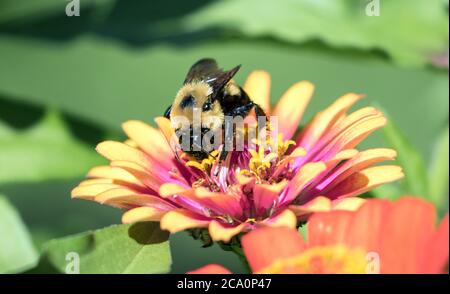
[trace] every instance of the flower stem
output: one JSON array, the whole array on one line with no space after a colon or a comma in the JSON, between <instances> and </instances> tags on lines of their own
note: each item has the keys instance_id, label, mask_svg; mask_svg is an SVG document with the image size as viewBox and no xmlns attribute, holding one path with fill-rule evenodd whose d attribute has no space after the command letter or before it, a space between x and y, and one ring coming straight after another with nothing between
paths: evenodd
<instances>
[{"instance_id":1,"label":"flower stem","mask_svg":"<svg viewBox=\"0 0 450 294\"><path fill-rule=\"evenodd\" d=\"M245 273L251 273L251 269L243 251L242 248L233 246L233 252L237 255L243 266L245 270Z\"/></svg>"},{"instance_id":2,"label":"flower stem","mask_svg":"<svg viewBox=\"0 0 450 294\"><path fill-rule=\"evenodd\" d=\"M249 265L242 248L240 242L233 242L234 240L232 242L227 244L222 242L218 242L219 245L223 250L228 251L235 253L241 262L245 271L245 273L251 273L251 270Z\"/></svg>"}]
</instances>

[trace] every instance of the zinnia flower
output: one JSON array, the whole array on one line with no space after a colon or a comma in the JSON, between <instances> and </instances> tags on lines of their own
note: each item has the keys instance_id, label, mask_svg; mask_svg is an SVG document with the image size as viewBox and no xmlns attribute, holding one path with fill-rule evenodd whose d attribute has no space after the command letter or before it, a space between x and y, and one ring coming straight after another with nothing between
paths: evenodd
<instances>
[{"instance_id":1,"label":"zinnia flower","mask_svg":"<svg viewBox=\"0 0 450 294\"><path fill-rule=\"evenodd\" d=\"M437 229L435 229L435 208L429 203L416 197L404 197L393 203L386 200L370 199L356 211L335 211L314 213L308 222L306 243L296 230L286 228L260 228L242 237L242 246L253 273L444 273L448 268L449 246L449 218L447 214ZM190 273L231 273L219 265L211 264Z\"/></svg>"},{"instance_id":2,"label":"zinnia flower","mask_svg":"<svg viewBox=\"0 0 450 294\"><path fill-rule=\"evenodd\" d=\"M143 221L160 221L161 227L173 233L192 228L208 228L212 240L228 242L235 235L263 226L287 226L295 229L298 219L316 210L344 209L355 209L362 203L362 199L355 197L381 184L400 179L403 175L400 167L392 165L372 166L382 161L395 159L395 150L381 148L359 151L354 147L371 133L385 124L387 119L374 107L365 107L347 115L347 110L363 96L351 93L338 98L331 106L319 113L295 136L303 113L313 93L314 85L305 81L295 84L283 95L275 108L271 109L269 105L270 77L267 73L260 71L251 74L244 87L251 98L265 109L266 114L278 117L279 137L264 145L258 142L252 150L247 144L242 152L232 151L223 164L218 164L218 159L212 156L200 162L188 159L183 153L178 161L168 142L174 133L169 120L162 117L155 118L159 130L139 121L129 121L123 124L123 129L130 139L123 143L110 141L100 143L95 149L110 161L110 165L93 168L88 174L89 179L82 182L72 192L72 197L91 200L125 209L122 221L128 223Z\"/></svg>"}]
</instances>

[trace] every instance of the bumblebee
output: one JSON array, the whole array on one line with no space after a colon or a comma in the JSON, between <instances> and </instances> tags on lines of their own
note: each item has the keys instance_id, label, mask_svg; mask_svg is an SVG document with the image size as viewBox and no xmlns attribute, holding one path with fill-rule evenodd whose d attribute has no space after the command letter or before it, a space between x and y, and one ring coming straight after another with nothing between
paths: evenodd
<instances>
[{"instance_id":1,"label":"bumblebee","mask_svg":"<svg viewBox=\"0 0 450 294\"><path fill-rule=\"evenodd\" d=\"M173 104L166 109L164 116L172 120L176 117L186 117L189 121L189 127L184 129L176 128L175 130L179 138L190 138L189 148L183 148L184 152L198 160L206 158L210 155L211 150L204 147L201 143L206 135L225 129L225 117L229 117L234 118L238 116L245 118L254 109L257 116L267 116L261 107L252 101L244 90L232 80L240 68L240 65L226 71L219 68L216 61L210 58L206 58L198 61L190 68L182 85L175 97ZM217 118L220 122L213 125L205 125L202 123L197 132L195 131L194 118L194 114L195 110L200 111L202 122L211 117ZM220 152L220 161L224 160L228 153L225 149ZM225 138L225 140L232 140L232 138Z\"/></svg>"}]
</instances>

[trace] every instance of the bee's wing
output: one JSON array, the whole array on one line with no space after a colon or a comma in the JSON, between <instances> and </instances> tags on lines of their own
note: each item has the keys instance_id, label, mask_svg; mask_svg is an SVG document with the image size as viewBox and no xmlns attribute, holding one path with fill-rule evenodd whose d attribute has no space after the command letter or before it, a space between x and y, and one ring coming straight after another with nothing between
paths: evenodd
<instances>
[{"instance_id":1,"label":"bee's wing","mask_svg":"<svg viewBox=\"0 0 450 294\"><path fill-rule=\"evenodd\" d=\"M211 58L205 58L196 62L190 69L185 79L184 84L189 83L193 81L207 80L214 77L220 76L224 72L218 66L217 62Z\"/></svg>"},{"instance_id":2,"label":"bee's wing","mask_svg":"<svg viewBox=\"0 0 450 294\"><path fill-rule=\"evenodd\" d=\"M189 83L193 81L203 81L209 84L212 88L213 92L212 99L216 99L216 96L225 85L230 81L240 68L240 64L229 71L225 71L219 68L216 61L211 58L205 58L196 62L190 69L183 84Z\"/></svg>"},{"instance_id":3,"label":"bee's wing","mask_svg":"<svg viewBox=\"0 0 450 294\"><path fill-rule=\"evenodd\" d=\"M213 92L217 94L233 77L237 72L240 68L240 65L239 65L228 71L223 72L223 71L219 74L206 80L207 83L213 88Z\"/></svg>"}]
</instances>

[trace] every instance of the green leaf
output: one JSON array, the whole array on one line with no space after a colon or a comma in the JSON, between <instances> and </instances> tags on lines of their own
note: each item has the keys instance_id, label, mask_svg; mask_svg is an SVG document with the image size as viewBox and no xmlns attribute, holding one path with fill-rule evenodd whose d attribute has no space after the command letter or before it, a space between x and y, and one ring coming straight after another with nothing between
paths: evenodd
<instances>
[{"instance_id":1,"label":"green leaf","mask_svg":"<svg viewBox=\"0 0 450 294\"><path fill-rule=\"evenodd\" d=\"M308 236L307 235L308 230L307 227L308 227L308 223L306 223L308 222L304 223L298 228L298 232L299 232L303 239L303 240L307 240Z\"/></svg>"},{"instance_id":2,"label":"green leaf","mask_svg":"<svg viewBox=\"0 0 450 294\"><path fill-rule=\"evenodd\" d=\"M168 237L168 233L160 230L159 223L146 222L132 225L115 225L102 229L50 241L45 245L39 266L31 272L48 272L50 267L54 272L67 273L77 273L77 264L79 260L79 273L100 273L117 274L121 273L132 274L166 273L170 271L171 259Z\"/></svg>"},{"instance_id":3,"label":"green leaf","mask_svg":"<svg viewBox=\"0 0 450 294\"><path fill-rule=\"evenodd\" d=\"M405 176L402 181L403 185L403 189L406 193L427 198L429 197L428 176L426 166L422 157L419 152L406 138L402 132L394 123L391 116L389 118L389 122L383 129L384 136L387 142L392 148L396 150L398 154L397 159L398 163L403 169Z\"/></svg>"},{"instance_id":4,"label":"green leaf","mask_svg":"<svg viewBox=\"0 0 450 294\"><path fill-rule=\"evenodd\" d=\"M28 232L19 215L12 205L8 201L7 199L0 195L0 273L12 273L20 271L34 265L38 257L37 253L32 243Z\"/></svg>"},{"instance_id":5,"label":"green leaf","mask_svg":"<svg viewBox=\"0 0 450 294\"><path fill-rule=\"evenodd\" d=\"M45 15L59 10L62 12L64 12L65 3L63 1L53 0L28 1L6 0L2 0L0 3L0 23L8 22L19 19L25 20L40 14L44 14Z\"/></svg>"},{"instance_id":6,"label":"green leaf","mask_svg":"<svg viewBox=\"0 0 450 294\"><path fill-rule=\"evenodd\" d=\"M414 1L413 5L410 0L379 1L379 16L367 16L366 11L367 6L376 1L332 0L296 0L270 1L261 5L261 0L222 0L214 3L189 16L185 20L185 26L193 30L207 29L214 27L230 29L251 37L262 37L269 36L292 43L299 43L318 39L332 46L342 48L354 48L366 50L380 49L386 52L398 63L408 65L422 65L428 62L430 55L446 51L448 40L448 15L441 0L426 0Z\"/></svg>"},{"instance_id":7,"label":"green leaf","mask_svg":"<svg viewBox=\"0 0 450 294\"><path fill-rule=\"evenodd\" d=\"M52 15L65 15L65 7L71 0L63 1L65 0L46 0L32 1L10 0L0 0L0 24L4 23L19 22L29 22L33 20L43 18ZM115 0L82 0L80 3L80 10L87 8L105 5L105 4L110 5L110 2L114 3Z\"/></svg>"},{"instance_id":8,"label":"green leaf","mask_svg":"<svg viewBox=\"0 0 450 294\"><path fill-rule=\"evenodd\" d=\"M80 176L86 173L88 169L94 165L99 164L104 161L95 153L93 148L87 146L76 139L71 135L64 121L57 112L49 111L42 119L39 123L25 130L17 130L4 123L0 119L0 167L0 184L15 182L39 181L53 179L66 179Z\"/></svg>"},{"instance_id":9,"label":"green leaf","mask_svg":"<svg viewBox=\"0 0 450 294\"><path fill-rule=\"evenodd\" d=\"M445 204L444 202L448 199L449 177L449 130L448 125L447 127L438 139L435 145L429 173L430 200L434 202L437 206L441 207Z\"/></svg>"}]
</instances>

